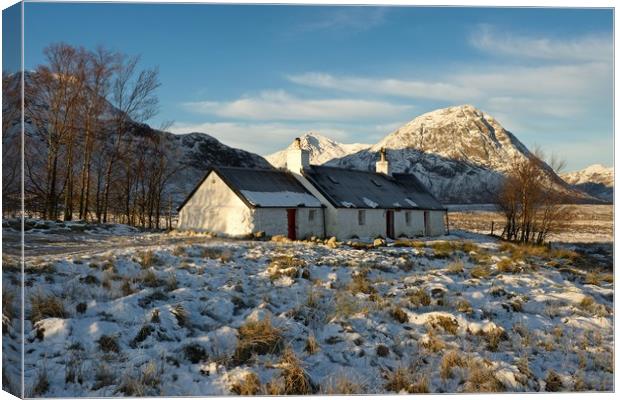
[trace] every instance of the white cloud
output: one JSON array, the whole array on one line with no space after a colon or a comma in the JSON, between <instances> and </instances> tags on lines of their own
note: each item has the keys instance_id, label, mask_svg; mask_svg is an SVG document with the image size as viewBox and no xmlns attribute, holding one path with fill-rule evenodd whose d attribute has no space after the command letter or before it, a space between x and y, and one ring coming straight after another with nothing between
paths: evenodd
<instances>
[{"instance_id":1,"label":"white cloud","mask_svg":"<svg viewBox=\"0 0 620 400\"><path fill-rule=\"evenodd\" d=\"M304 99L291 95L284 91L265 91L256 96L249 96L228 102L208 101L185 103L185 107L191 111L198 113L228 118L248 120L292 120L296 121L303 120L339 120L366 119L379 117L383 118L401 114L406 111L410 110L413 106L392 104L384 101L376 101L356 99Z\"/></svg>"},{"instance_id":2,"label":"white cloud","mask_svg":"<svg viewBox=\"0 0 620 400\"><path fill-rule=\"evenodd\" d=\"M291 82L301 85L327 89L332 89L356 93L364 93L396 96L410 98L443 99L450 99L457 101L480 96L479 91L474 87L438 81L407 80L391 78L381 78L377 79L361 77L333 76L328 74L311 72L298 75L287 76Z\"/></svg>"},{"instance_id":3,"label":"white cloud","mask_svg":"<svg viewBox=\"0 0 620 400\"><path fill-rule=\"evenodd\" d=\"M611 61L613 52L612 36L590 35L569 39L554 39L546 37L521 36L506 32L501 32L495 27L482 24L470 38L470 43L480 50L499 56L523 57L555 61Z\"/></svg>"}]
</instances>

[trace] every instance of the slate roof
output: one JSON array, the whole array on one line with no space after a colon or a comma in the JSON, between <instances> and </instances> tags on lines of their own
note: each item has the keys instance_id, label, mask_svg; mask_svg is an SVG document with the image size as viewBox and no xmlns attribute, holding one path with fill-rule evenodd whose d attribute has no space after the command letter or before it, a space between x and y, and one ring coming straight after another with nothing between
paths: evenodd
<instances>
[{"instance_id":1,"label":"slate roof","mask_svg":"<svg viewBox=\"0 0 620 400\"><path fill-rule=\"evenodd\" d=\"M303 171L304 175L333 206L339 208L391 208L437 210L445 210L444 206L435 198L413 174L395 174L391 177L386 175L373 172L322 166L311 166Z\"/></svg>"},{"instance_id":2,"label":"slate roof","mask_svg":"<svg viewBox=\"0 0 620 400\"><path fill-rule=\"evenodd\" d=\"M320 201L307 191L291 173L285 171L273 169L263 169L236 167L214 167L210 169L178 208L179 211L199 188L211 172L215 173L250 207L321 207Z\"/></svg>"}]
</instances>

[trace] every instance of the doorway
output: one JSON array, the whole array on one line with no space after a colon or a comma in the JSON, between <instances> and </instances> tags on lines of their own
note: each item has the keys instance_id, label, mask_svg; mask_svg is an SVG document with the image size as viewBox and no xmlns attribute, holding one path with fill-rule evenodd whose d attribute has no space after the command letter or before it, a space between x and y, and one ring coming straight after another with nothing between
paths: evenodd
<instances>
[{"instance_id":1,"label":"doorway","mask_svg":"<svg viewBox=\"0 0 620 400\"><path fill-rule=\"evenodd\" d=\"M288 238L292 240L296 240L296 209L287 209L287 216L288 234Z\"/></svg>"},{"instance_id":2,"label":"doorway","mask_svg":"<svg viewBox=\"0 0 620 400\"><path fill-rule=\"evenodd\" d=\"M424 211L424 235L426 236L430 236L430 216L429 211Z\"/></svg>"},{"instance_id":3,"label":"doorway","mask_svg":"<svg viewBox=\"0 0 620 400\"><path fill-rule=\"evenodd\" d=\"M391 239L394 239L395 236L394 231L394 211L392 210L387 210L386 213L386 236Z\"/></svg>"}]
</instances>

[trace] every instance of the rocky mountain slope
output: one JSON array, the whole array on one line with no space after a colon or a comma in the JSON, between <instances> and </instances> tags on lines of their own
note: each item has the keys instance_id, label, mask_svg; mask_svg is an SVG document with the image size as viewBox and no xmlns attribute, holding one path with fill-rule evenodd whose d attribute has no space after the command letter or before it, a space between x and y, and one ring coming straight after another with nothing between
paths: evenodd
<instances>
[{"instance_id":1,"label":"rocky mountain slope","mask_svg":"<svg viewBox=\"0 0 620 400\"><path fill-rule=\"evenodd\" d=\"M318 165L323 164L331 160L336 159L370 148L371 144L344 144L337 142L318 133L310 132L300 136L302 148L309 150L310 156L310 163ZM292 143L287 148L272 154L265 157L269 163L275 167L280 168L286 166L286 161L287 151L293 147Z\"/></svg>"},{"instance_id":2,"label":"rocky mountain slope","mask_svg":"<svg viewBox=\"0 0 620 400\"><path fill-rule=\"evenodd\" d=\"M600 164L594 164L581 170L563 174L561 175L562 179L574 187L587 193L596 198L609 202L613 201L614 173L614 169L611 167L606 167Z\"/></svg>"},{"instance_id":3,"label":"rocky mountain slope","mask_svg":"<svg viewBox=\"0 0 620 400\"><path fill-rule=\"evenodd\" d=\"M370 147L352 151L344 156L323 156L315 154L310 159L319 160L328 165L365 170L373 170L380 150L383 146L387 149L388 157L392 171L414 173L443 203L483 203L494 202L511 160L523 159L530 154L529 150L511 133L504 129L497 120L470 105L462 105L429 112L414 119ZM591 197L569 186L547 166L546 174L551 186L578 201L593 201ZM338 144L331 145L343 151L348 147ZM310 146L310 150L316 153L317 147Z\"/></svg>"}]
</instances>

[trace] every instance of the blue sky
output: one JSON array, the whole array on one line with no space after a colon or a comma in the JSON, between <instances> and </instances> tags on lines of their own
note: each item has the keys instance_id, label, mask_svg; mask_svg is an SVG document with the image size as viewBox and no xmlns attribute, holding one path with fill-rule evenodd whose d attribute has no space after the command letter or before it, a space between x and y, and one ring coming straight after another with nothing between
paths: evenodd
<instances>
[{"instance_id":1,"label":"blue sky","mask_svg":"<svg viewBox=\"0 0 620 400\"><path fill-rule=\"evenodd\" d=\"M149 123L156 127L164 121L175 121L170 129L176 133L199 131L211 134L227 144L266 155L288 145L296 135L313 130L340 141L373 143L419 114L439 108L468 102L494 116L528 146L537 145L566 159L569 171L594 163L613 164L613 15L611 10L555 9L279 6L100 4L25 4L25 66L30 69L43 62L42 50L51 43L60 41L92 48L99 44L130 54L141 54L143 67L159 66L162 85L158 92L162 111Z\"/></svg>"}]
</instances>

